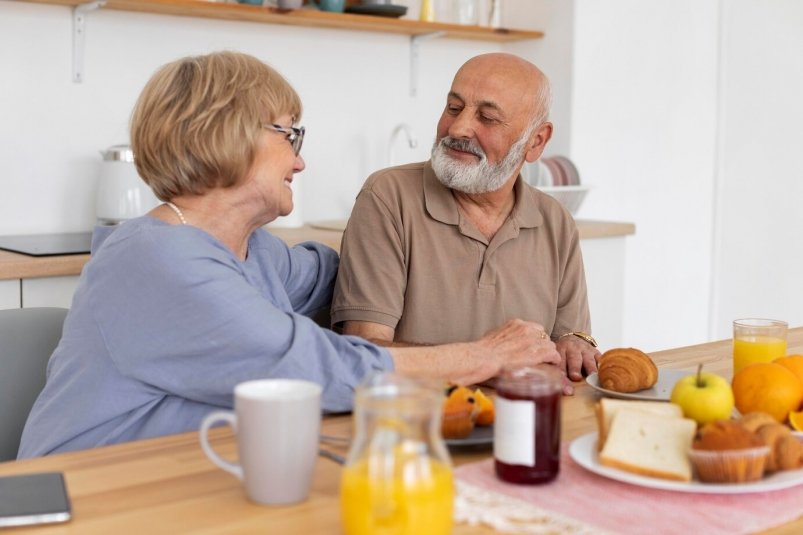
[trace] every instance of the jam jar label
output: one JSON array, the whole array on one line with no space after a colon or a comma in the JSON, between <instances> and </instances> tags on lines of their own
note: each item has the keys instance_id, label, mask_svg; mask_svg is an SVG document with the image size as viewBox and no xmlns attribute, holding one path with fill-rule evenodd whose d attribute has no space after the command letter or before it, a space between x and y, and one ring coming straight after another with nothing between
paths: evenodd
<instances>
[{"instance_id":1,"label":"jam jar label","mask_svg":"<svg viewBox=\"0 0 803 535\"><path fill-rule=\"evenodd\" d=\"M534 467L536 463L535 452L535 442L536 406L533 401L512 400L497 396L495 400L494 447L494 456L497 460L510 465L520 465Z\"/></svg>"}]
</instances>

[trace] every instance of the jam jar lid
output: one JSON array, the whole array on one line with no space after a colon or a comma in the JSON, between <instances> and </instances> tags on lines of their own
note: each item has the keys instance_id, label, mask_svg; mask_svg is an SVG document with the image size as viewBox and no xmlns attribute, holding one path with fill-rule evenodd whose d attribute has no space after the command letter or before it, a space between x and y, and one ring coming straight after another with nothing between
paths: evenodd
<instances>
[{"instance_id":1,"label":"jam jar lid","mask_svg":"<svg viewBox=\"0 0 803 535\"><path fill-rule=\"evenodd\" d=\"M499 395L509 394L534 396L551 394L562 389L562 373L556 366L547 364L528 367L504 367L496 379L495 387Z\"/></svg>"}]
</instances>

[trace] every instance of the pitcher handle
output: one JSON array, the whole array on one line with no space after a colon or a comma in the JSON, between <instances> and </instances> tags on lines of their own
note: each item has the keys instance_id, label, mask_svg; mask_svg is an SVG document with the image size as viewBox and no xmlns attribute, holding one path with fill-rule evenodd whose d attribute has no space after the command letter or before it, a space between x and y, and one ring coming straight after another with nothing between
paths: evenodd
<instances>
[{"instance_id":1,"label":"pitcher handle","mask_svg":"<svg viewBox=\"0 0 803 535\"><path fill-rule=\"evenodd\" d=\"M199 432L199 436L202 449L209 459L216 465L224 470L233 474L241 480L243 479L243 471L241 466L237 463L224 459L218 455L208 441L208 432L212 425L222 421L231 426L236 434L237 428L237 419L235 413L228 411L216 411L206 416L202 422Z\"/></svg>"}]
</instances>

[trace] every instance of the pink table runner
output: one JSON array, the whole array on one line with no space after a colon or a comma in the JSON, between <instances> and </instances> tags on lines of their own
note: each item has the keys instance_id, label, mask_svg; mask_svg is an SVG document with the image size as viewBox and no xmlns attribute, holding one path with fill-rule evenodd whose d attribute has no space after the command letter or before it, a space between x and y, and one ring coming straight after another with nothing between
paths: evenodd
<instances>
[{"instance_id":1,"label":"pink table runner","mask_svg":"<svg viewBox=\"0 0 803 535\"><path fill-rule=\"evenodd\" d=\"M587 525L622 534L661 534L698 533L730 535L751 533L767 529L794 520L803 515L803 486L769 492L733 495L697 494L651 489L619 482L591 473L574 462L568 455L568 447L564 444L561 460L561 470L557 479L549 484L537 486L523 486L504 483L496 478L492 459L458 467L454 470L458 481L488 491L515 498L543 510L576 520Z\"/></svg>"}]
</instances>

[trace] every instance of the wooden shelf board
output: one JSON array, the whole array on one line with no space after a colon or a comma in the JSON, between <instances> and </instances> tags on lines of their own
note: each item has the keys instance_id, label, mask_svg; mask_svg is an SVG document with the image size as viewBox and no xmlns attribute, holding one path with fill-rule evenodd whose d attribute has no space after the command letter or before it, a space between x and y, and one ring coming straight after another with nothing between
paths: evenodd
<instances>
[{"instance_id":1,"label":"wooden shelf board","mask_svg":"<svg viewBox=\"0 0 803 535\"><path fill-rule=\"evenodd\" d=\"M444 37L453 38L505 42L543 38L543 32L534 31L450 24L354 14L324 12L312 9L286 10L242 4L221 3L198 0L107 0L106 4L101 8L133 12L140 12L167 15L195 17L322 28L404 34L412 36L444 31ZM68 6L73 7L86 3L90 0L17 0L27 2Z\"/></svg>"}]
</instances>

